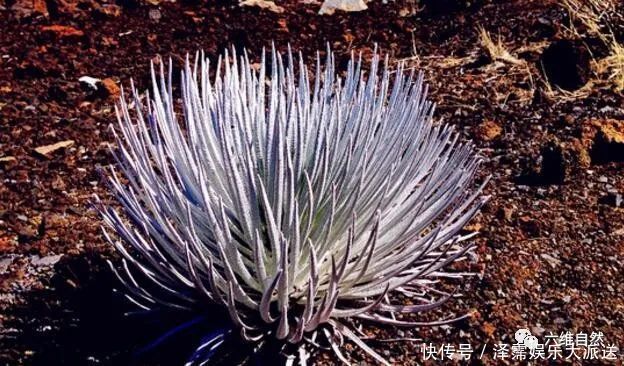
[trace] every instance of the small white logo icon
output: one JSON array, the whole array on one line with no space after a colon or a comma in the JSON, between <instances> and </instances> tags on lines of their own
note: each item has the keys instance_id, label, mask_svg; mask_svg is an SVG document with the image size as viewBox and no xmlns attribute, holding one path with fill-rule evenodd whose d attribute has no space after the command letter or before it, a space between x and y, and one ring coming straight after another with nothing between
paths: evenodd
<instances>
[{"instance_id":1,"label":"small white logo icon","mask_svg":"<svg viewBox=\"0 0 624 366\"><path fill-rule=\"evenodd\" d=\"M536 348L538 344L538 340L535 336L531 335L524 339L524 344L527 348L531 349L535 349Z\"/></svg>"},{"instance_id":2,"label":"small white logo icon","mask_svg":"<svg viewBox=\"0 0 624 366\"><path fill-rule=\"evenodd\" d=\"M534 349L538 344L538 340L535 336L531 335L531 332L527 329L519 329L515 334L515 340L519 343L530 349Z\"/></svg>"}]
</instances>

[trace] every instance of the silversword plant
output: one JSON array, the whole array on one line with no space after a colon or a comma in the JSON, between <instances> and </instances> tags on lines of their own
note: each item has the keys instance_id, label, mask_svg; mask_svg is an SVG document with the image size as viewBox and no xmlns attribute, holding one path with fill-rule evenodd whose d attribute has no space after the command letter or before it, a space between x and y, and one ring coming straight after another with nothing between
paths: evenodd
<instances>
[{"instance_id":1,"label":"silversword plant","mask_svg":"<svg viewBox=\"0 0 624 366\"><path fill-rule=\"evenodd\" d=\"M223 306L245 339L260 342L271 337L299 345L321 331L341 359L345 360L337 343L345 336L383 364L388 362L367 346L349 325L354 318L401 326L432 324L398 320L399 313L415 313L436 308L452 296L433 288L440 278L465 275L446 270L448 264L463 258L471 246L458 233L485 201L473 179L480 160L470 143L461 142L451 127L431 121L434 107L428 100L422 74L406 73L401 65L393 72L375 53L367 72L361 59L352 58L342 79L336 74L333 54L328 50L324 63L319 55L312 71L289 51L284 57L273 49L269 60L263 56L258 64L252 64L246 54L220 57L215 70L209 70L210 62L201 55L183 67L180 86L181 101L173 90L171 64L167 73L152 70L152 91L141 96L133 86L131 104L122 97L118 109L116 164L109 173L111 185L125 215L120 216L112 206L101 208L106 225L117 235L105 235L123 257L123 266L114 270L125 288L125 296L141 308L167 307L197 311L206 302ZM413 306L390 302L394 292L410 297ZM215 348L223 341L220 334L203 346Z\"/></svg>"}]
</instances>

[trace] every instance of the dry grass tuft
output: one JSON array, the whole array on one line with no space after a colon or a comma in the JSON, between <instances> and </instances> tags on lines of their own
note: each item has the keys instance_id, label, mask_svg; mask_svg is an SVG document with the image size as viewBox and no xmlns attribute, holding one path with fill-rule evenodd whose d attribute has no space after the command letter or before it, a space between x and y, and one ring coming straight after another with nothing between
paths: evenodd
<instances>
[{"instance_id":1,"label":"dry grass tuft","mask_svg":"<svg viewBox=\"0 0 624 366\"><path fill-rule=\"evenodd\" d=\"M609 55L601 59L594 59L592 64L595 73L602 82L612 85L616 91L620 92L624 90L624 46L617 41L614 32L614 24L624 19L624 15L617 12L616 3L614 0L562 0L562 4L568 12L572 22L568 30L574 36L578 38L583 38L583 33L596 37L609 49ZM580 25L583 29L579 30Z\"/></svg>"},{"instance_id":2,"label":"dry grass tuft","mask_svg":"<svg viewBox=\"0 0 624 366\"><path fill-rule=\"evenodd\" d=\"M604 30L604 26L610 24L609 14L612 14L615 8L615 4L610 0L562 0L562 5L565 7L569 14L571 19L575 20L584 27L587 34L602 37L605 35ZM577 35L583 32L578 30L575 24L571 24L570 30Z\"/></svg>"},{"instance_id":3,"label":"dry grass tuft","mask_svg":"<svg viewBox=\"0 0 624 366\"><path fill-rule=\"evenodd\" d=\"M584 85L580 88L576 90L571 91L560 88L556 86L554 88L545 76L541 83L542 87L542 92L544 96L555 103L555 104L568 102L586 98L590 95L594 87L597 85L591 80Z\"/></svg>"},{"instance_id":4,"label":"dry grass tuft","mask_svg":"<svg viewBox=\"0 0 624 366\"><path fill-rule=\"evenodd\" d=\"M525 62L513 56L505 47L502 40L502 37L499 35L496 42L492 39L488 31L483 28L484 27L479 27L479 32L482 45L489 55L492 60L505 62L516 65L521 65Z\"/></svg>"},{"instance_id":5,"label":"dry grass tuft","mask_svg":"<svg viewBox=\"0 0 624 366\"><path fill-rule=\"evenodd\" d=\"M601 60L597 61L595 67L597 72L602 75L606 75L606 79L612 83L616 90L620 92L624 90L624 47L619 43L615 41L610 46L610 55Z\"/></svg>"}]
</instances>

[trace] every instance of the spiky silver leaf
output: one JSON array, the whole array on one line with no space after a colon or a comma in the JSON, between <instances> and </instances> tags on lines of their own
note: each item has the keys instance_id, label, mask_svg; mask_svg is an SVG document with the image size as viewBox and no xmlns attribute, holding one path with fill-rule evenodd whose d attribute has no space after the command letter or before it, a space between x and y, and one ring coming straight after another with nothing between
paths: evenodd
<instances>
[{"instance_id":1,"label":"spiky silver leaf","mask_svg":"<svg viewBox=\"0 0 624 366\"><path fill-rule=\"evenodd\" d=\"M246 57L221 57L211 80L208 60L201 55L181 73L181 105L175 100L170 72L152 70L152 91L144 101L133 87L133 108L122 98L118 112L116 167L111 170L110 182L130 225L110 206L102 211L106 224L120 237L119 241L107 236L127 262L118 274L127 291L127 297L144 309L163 305L187 310L205 301L224 305L245 337L257 339L268 334L295 343L322 324L330 323L337 331L351 339L356 335L338 322L339 318L358 317L396 325L411 325L394 319L393 313L430 310L444 301L432 301L428 291L437 277L452 275L444 272L445 266L463 256L469 248L457 234L461 227L473 217L484 200L472 183L479 161L471 144L461 142L450 126L432 123L433 105L427 99L422 74L406 74L401 66L393 73L374 56L366 73L361 58L350 62L343 80L336 75L333 55L329 50L323 68L319 56L312 72L289 52L285 61L273 49L269 63L263 55L258 68ZM388 293L401 291L414 297L420 305L388 304ZM134 277L136 273L153 282L148 287Z\"/></svg>"}]
</instances>

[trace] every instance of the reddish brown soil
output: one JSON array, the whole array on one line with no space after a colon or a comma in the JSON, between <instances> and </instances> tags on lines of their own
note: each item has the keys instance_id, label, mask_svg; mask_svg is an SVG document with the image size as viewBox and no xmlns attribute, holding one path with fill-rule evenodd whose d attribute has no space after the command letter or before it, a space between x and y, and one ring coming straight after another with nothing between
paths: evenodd
<instances>
[{"instance_id":1,"label":"reddish brown soil","mask_svg":"<svg viewBox=\"0 0 624 366\"><path fill-rule=\"evenodd\" d=\"M273 41L282 50L289 43L308 57L329 43L343 60L350 50L370 51L375 43L395 61L412 57L415 49L421 56L464 57L475 56L475 60L455 68L440 67L430 60L421 64L431 83L433 98L439 103L438 116L457 126L466 138L474 138L485 159L480 176L493 175L486 192L493 197L468 230L481 229L475 240L479 262L469 266L480 274L461 286L463 294L438 313L419 315L417 319L456 315L475 310L474 317L450 326L401 330L364 325L364 330L373 336L421 338L436 345L468 343L475 347L511 342L517 328L529 328L536 334L552 332L604 332L606 341L624 347L624 262L624 219L616 197L624 191L623 154L616 142L595 153L590 166L580 164L571 147L590 118L624 123L623 96L607 88L594 88L586 97L566 101L550 98L537 83L533 88L508 65L495 69L480 48L476 25L481 24L493 34L501 34L511 49L565 38L566 13L553 1L503 1L445 12L423 12L411 17L398 17L402 4L374 2L366 12L317 16L318 5L277 2L287 10L281 14L255 8L241 8L234 2L220 1L208 3L122 0L116 6L84 0L35 2L47 15L17 11L13 2L8 0L0 12L0 157L14 157L0 162L0 365L129 365L133 350L159 335L164 326L121 317L125 304L110 292L113 285L104 259L116 257L99 233L99 221L90 204L92 194L108 197L96 168L111 162L107 147L116 84L128 85L131 76L142 89L147 86L149 61L157 55L171 56L176 63L200 48L213 58L226 46L246 47L253 56ZM370 345L397 365L421 363L420 342L381 342L371 339ZM538 84L540 48L519 53ZM84 75L106 80L109 92L91 92L77 80ZM74 144L42 156L34 148L69 140ZM158 352L137 364L175 364ZM64 256L49 270L37 258L55 262L56 254ZM330 353L319 353L317 361L336 362ZM348 354L356 361L365 357L359 350ZM523 101L519 94L533 91L530 99ZM480 363L498 364L487 355Z\"/></svg>"}]
</instances>

